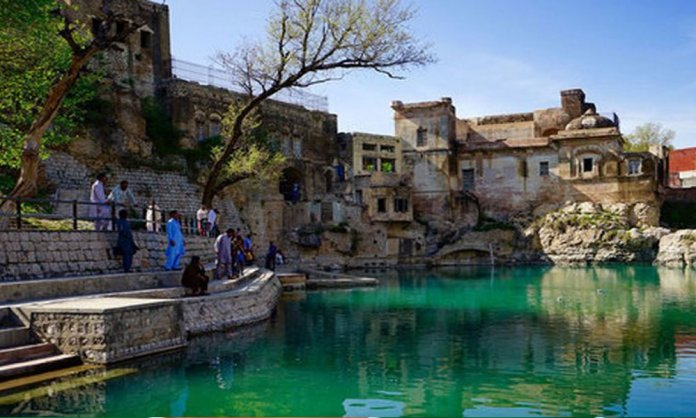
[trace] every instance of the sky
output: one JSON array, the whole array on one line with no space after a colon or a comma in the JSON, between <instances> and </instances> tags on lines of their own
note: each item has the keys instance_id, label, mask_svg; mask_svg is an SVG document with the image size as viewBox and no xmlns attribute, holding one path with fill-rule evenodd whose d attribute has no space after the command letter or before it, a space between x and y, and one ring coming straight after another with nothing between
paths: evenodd
<instances>
[{"instance_id":1,"label":"sky","mask_svg":"<svg viewBox=\"0 0 696 418\"><path fill-rule=\"evenodd\" d=\"M354 72L342 80L313 88L312 93L328 96L330 113L338 114L339 131L394 134L391 101L416 102L451 97L459 118L492 114L526 112L560 105L560 89L583 88L587 101L595 103L600 113L616 112L620 116L622 133L629 133L638 125L649 122L659 123L676 132L675 148L696 146L696 1L614 0L610 1L506 0L413 0L409 3L418 11L410 27L416 36L431 44L438 61L434 64L404 73L405 80L394 80L369 71ZM273 0L165 0L170 9L172 53L177 59L210 65L217 51L231 51L244 40L264 39L267 17L274 6Z\"/></svg>"}]
</instances>

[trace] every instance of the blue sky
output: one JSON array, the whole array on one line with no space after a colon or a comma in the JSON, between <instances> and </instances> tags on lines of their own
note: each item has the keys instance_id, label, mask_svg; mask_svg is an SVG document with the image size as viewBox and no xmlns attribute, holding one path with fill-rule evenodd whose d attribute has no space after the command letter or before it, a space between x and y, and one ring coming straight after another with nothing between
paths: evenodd
<instances>
[{"instance_id":1,"label":"blue sky","mask_svg":"<svg viewBox=\"0 0 696 418\"><path fill-rule=\"evenodd\" d=\"M438 63L406 73L406 80L390 80L381 75L364 72L351 74L344 80L316 88L312 91L329 97L330 112L338 114L339 130L393 134L391 104L392 100L423 101L452 96L459 117L518 112L559 106L559 90L581 87L600 112L615 112L620 116L624 133L645 122L657 122L677 132L675 147L696 146L696 1L615 0L611 1L507 0L412 0L418 14L412 25L413 32L431 43ZM209 65L217 50L231 50L244 39L263 38L268 13L273 7L272 0L166 0L170 8L172 48L175 58Z\"/></svg>"}]
</instances>

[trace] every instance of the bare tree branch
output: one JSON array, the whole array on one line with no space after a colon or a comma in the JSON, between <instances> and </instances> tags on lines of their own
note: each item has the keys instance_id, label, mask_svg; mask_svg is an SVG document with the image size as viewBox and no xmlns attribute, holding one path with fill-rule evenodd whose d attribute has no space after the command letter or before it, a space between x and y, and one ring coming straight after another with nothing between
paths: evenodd
<instances>
[{"instance_id":1,"label":"bare tree branch","mask_svg":"<svg viewBox=\"0 0 696 418\"><path fill-rule=\"evenodd\" d=\"M219 178L224 166L242 139L242 123L245 117L266 100L284 89L301 88L341 79L352 70L361 69L372 70L393 79L403 78L398 71L433 63L435 58L428 52L429 46L414 36L408 26L415 16L413 9L402 5L401 0L279 0L276 4L277 9L269 21L268 40L265 44L246 45L233 53L219 53L217 59L229 72L237 84L243 88L249 97L243 107L236 112L231 122L229 140L210 170L203 193L203 203L210 204L222 183Z\"/></svg>"}]
</instances>

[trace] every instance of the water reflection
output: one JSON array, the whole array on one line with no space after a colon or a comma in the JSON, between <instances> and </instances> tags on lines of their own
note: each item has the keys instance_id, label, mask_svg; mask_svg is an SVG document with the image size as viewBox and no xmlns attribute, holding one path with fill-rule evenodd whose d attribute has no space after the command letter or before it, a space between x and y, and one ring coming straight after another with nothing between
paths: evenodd
<instances>
[{"instance_id":1,"label":"water reflection","mask_svg":"<svg viewBox=\"0 0 696 418\"><path fill-rule=\"evenodd\" d=\"M696 387L696 274L691 270L658 269L648 266L614 266L585 269L537 267L495 270L471 268L434 271L382 272L383 284L377 289L307 293L305 297L284 301L271 321L227 334L216 334L192 340L187 350L130 364L140 371L136 374L5 406L0 396L0 415L36 414L42 411L80 415L274 415L278 416L347 415L397 416L404 415L452 416L525 415L695 415L696 407L687 403Z\"/></svg>"}]
</instances>

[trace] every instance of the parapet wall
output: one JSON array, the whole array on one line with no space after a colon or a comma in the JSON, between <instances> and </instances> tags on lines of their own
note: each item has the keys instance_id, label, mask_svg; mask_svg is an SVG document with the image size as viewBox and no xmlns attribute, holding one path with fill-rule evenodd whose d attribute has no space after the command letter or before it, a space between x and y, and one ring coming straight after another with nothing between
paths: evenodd
<instances>
[{"instance_id":1,"label":"parapet wall","mask_svg":"<svg viewBox=\"0 0 696 418\"><path fill-rule=\"evenodd\" d=\"M0 282L105 273L121 271L121 258L113 256L113 248L117 239L117 232L75 231L71 232L9 231L0 231ZM166 235L157 233L134 232L134 239L141 249L134 257L133 270L148 270L159 269L163 266L165 259L164 251L166 243ZM186 253L181 265L192 255L198 255L208 262L214 259L213 240L209 238L194 236L185 237Z\"/></svg>"}]
</instances>

